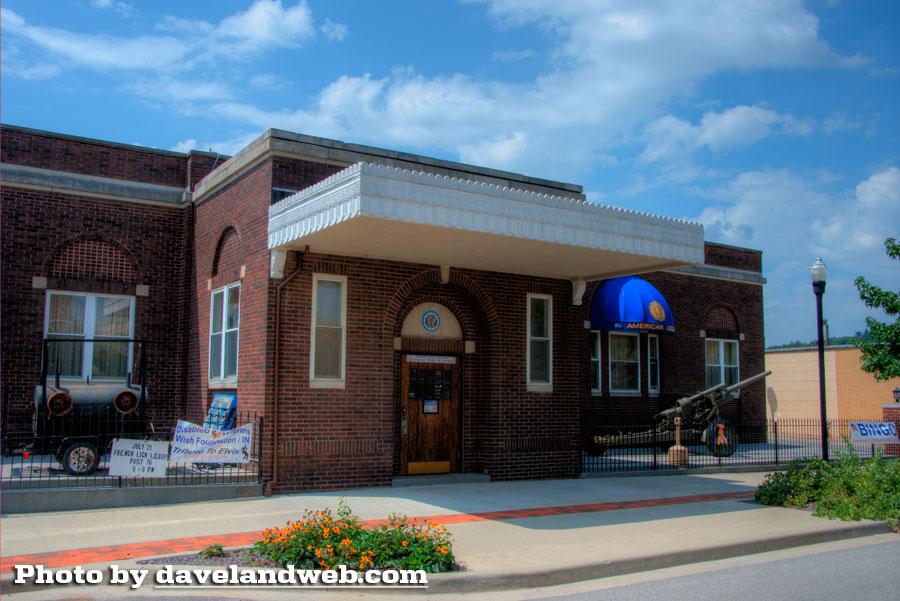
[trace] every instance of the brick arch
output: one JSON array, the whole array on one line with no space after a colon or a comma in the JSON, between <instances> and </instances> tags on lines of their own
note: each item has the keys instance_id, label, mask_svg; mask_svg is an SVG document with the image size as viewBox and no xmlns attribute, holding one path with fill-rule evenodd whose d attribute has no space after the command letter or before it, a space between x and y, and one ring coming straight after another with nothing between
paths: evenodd
<instances>
[{"instance_id":1,"label":"brick arch","mask_svg":"<svg viewBox=\"0 0 900 601\"><path fill-rule=\"evenodd\" d=\"M717 304L710 307L707 312L704 321L704 328L708 330L739 332L740 330L739 323L735 311L729 306L725 304Z\"/></svg>"},{"instance_id":2,"label":"brick arch","mask_svg":"<svg viewBox=\"0 0 900 601\"><path fill-rule=\"evenodd\" d=\"M132 252L123 244L113 238L92 234L79 234L62 242L52 249L43 262L41 273L42 277L76 280L89 280L135 284L142 281L143 273L139 262Z\"/></svg>"},{"instance_id":3,"label":"brick arch","mask_svg":"<svg viewBox=\"0 0 900 601\"><path fill-rule=\"evenodd\" d=\"M423 302L434 302L445 305L456 317L460 324L464 339L472 338L478 330L478 324L473 322L472 313L444 296L434 293L418 293L427 285L440 283L440 269L431 269L420 272L399 286L388 304L384 319L384 330L394 336L398 336L404 319L415 306ZM466 276L451 269L449 283L444 285L452 285L465 292L471 297L474 307L480 309L491 333L499 332L499 318L492 302L477 283Z\"/></svg>"},{"instance_id":4,"label":"brick arch","mask_svg":"<svg viewBox=\"0 0 900 601\"><path fill-rule=\"evenodd\" d=\"M215 276L221 271L229 267L233 267L232 263L240 263L243 259L243 247L239 233L235 226L227 226L222 231L217 242L213 258L210 275Z\"/></svg>"}]
</instances>

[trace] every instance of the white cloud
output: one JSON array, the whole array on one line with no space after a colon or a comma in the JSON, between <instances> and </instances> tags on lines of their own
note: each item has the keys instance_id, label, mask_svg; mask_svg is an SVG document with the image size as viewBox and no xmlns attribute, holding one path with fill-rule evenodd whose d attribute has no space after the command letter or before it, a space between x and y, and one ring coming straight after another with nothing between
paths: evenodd
<instances>
[{"instance_id":1,"label":"white cloud","mask_svg":"<svg viewBox=\"0 0 900 601\"><path fill-rule=\"evenodd\" d=\"M462 75L427 77L402 68L382 77L343 75L322 90L313 106L265 111L249 106L216 107L233 119L247 117L281 127L286 122L308 133L459 156L463 160L483 160L491 165L558 179L581 179L594 165L591 157L630 136L668 102L687 93L706 78L725 71L808 66L846 66L859 61L838 56L818 35L818 19L797 0L762 0L751 3L696 1L637 3L624 0L484 0L490 15L507 25L536 24L545 29L555 46L553 67L529 83L516 84L500 80L479 80ZM663 129L671 138L652 142L643 159L653 162L684 149L707 148L718 153L746 146L774 134L802 135L812 130L811 122L759 107L745 106L708 114L700 124L654 121L646 130ZM530 141L526 147L515 146L521 138ZM514 58L500 51L495 57Z\"/></svg>"},{"instance_id":2,"label":"white cloud","mask_svg":"<svg viewBox=\"0 0 900 601\"><path fill-rule=\"evenodd\" d=\"M187 153L193 150L198 148L198 142L196 138L190 138L179 142L169 149L175 152Z\"/></svg>"},{"instance_id":3,"label":"white cloud","mask_svg":"<svg viewBox=\"0 0 900 601\"><path fill-rule=\"evenodd\" d=\"M763 250L764 274L769 280L765 288L767 332L778 332L776 342L786 342L791 338L813 338L798 332L814 332L815 323L798 325L798 320L809 318L813 304L807 269L816 257L822 257L830 269L826 294L827 316L836 335L850 334L863 328L867 310L859 300L853 281L857 275L865 275L873 281L885 283L900 281L898 263L883 258L883 241L890 236L896 236L900 217L900 168L891 166L872 174L850 191L827 191L821 187L825 181L817 175L810 180L788 170L744 172L710 194L716 203L703 210L698 219L705 226L705 239Z\"/></svg>"},{"instance_id":4,"label":"white cloud","mask_svg":"<svg viewBox=\"0 0 900 601\"><path fill-rule=\"evenodd\" d=\"M181 61L190 51L190 44L172 37L141 36L134 38L121 38L103 35L92 35L72 33L61 29L34 26L27 24L25 20L13 11L1 8L0 21L4 30L32 42L50 54L63 58L70 62L98 69L133 69L133 70L166 68Z\"/></svg>"},{"instance_id":5,"label":"white cloud","mask_svg":"<svg viewBox=\"0 0 900 601\"><path fill-rule=\"evenodd\" d=\"M127 18L131 16L134 12L134 6L132 2L128 2L112 0L91 0L90 4L96 8L107 10L111 9Z\"/></svg>"},{"instance_id":6,"label":"white cloud","mask_svg":"<svg viewBox=\"0 0 900 601\"><path fill-rule=\"evenodd\" d=\"M315 30L311 11L304 0L286 10L280 0L257 0L245 11L223 19L213 32L217 38L241 42L247 47L263 48L269 46L296 47L315 36Z\"/></svg>"},{"instance_id":7,"label":"white cloud","mask_svg":"<svg viewBox=\"0 0 900 601\"><path fill-rule=\"evenodd\" d=\"M345 24L336 23L327 18L324 23L320 28L321 31L326 38L335 41L341 41L349 35L349 27Z\"/></svg>"},{"instance_id":8,"label":"white cloud","mask_svg":"<svg viewBox=\"0 0 900 601\"><path fill-rule=\"evenodd\" d=\"M647 125L643 137L648 143L640 158L645 162L677 159L682 161L686 155L705 147L715 152L727 151L751 145L773 134L805 135L812 132L814 126L807 120L802 121L789 114L779 115L776 111L750 106L738 106L721 112L707 111L696 126L670 115L659 118Z\"/></svg>"},{"instance_id":9,"label":"white cloud","mask_svg":"<svg viewBox=\"0 0 900 601\"><path fill-rule=\"evenodd\" d=\"M316 30L310 9L304 0L285 9L281 0L256 0L248 9L225 18L216 25L200 20L166 17L155 27L164 34L127 37L79 33L56 28L31 25L15 11L3 8L0 17L4 38L11 36L19 40L26 40L51 57L69 64L102 70L171 71L188 71L199 63L221 56L245 61L254 53L273 48L296 48L315 38ZM124 14L129 11L129 3L99 0L94 4L100 9L112 8ZM347 33L340 25L331 23L327 33L336 40Z\"/></svg>"}]
</instances>

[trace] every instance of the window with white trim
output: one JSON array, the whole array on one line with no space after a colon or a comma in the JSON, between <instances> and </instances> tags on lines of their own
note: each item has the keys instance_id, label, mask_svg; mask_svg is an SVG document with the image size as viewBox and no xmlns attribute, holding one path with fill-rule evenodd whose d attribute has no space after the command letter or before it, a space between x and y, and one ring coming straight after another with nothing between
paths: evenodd
<instances>
[{"instance_id":1,"label":"window with white trim","mask_svg":"<svg viewBox=\"0 0 900 601\"><path fill-rule=\"evenodd\" d=\"M609 352L610 392L640 392L639 347L639 334L625 333L617 333L609 332Z\"/></svg>"},{"instance_id":2,"label":"window with white trim","mask_svg":"<svg viewBox=\"0 0 900 601\"><path fill-rule=\"evenodd\" d=\"M83 342L77 341L50 343L48 350L48 374L81 379L124 379L129 371L132 349L127 340L133 338L135 297L127 296L57 291L48 291L45 312L45 337L49 340L64 338L68 339L93 340L95 342Z\"/></svg>"},{"instance_id":3,"label":"window with white trim","mask_svg":"<svg viewBox=\"0 0 900 601\"><path fill-rule=\"evenodd\" d=\"M527 332L527 384L542 387L549 387L552 383L552 297L548 295L528 294L527 299L528 309Z\"/></svg>"},{"instance_id":4,"label":"window with white trim","mask_svg":"<svg viewBox=\"0 0 900 601\"><path fill-rule=\"evenodd\" d=\"M657 335L653 334L648 334L648 392L656 394L660 392L659 365L659 339Z\"/></svg>"},{"instance_id":5,"label":"window with white trim","mask_svg":"<svg viewBox=\"0 0 900 601\"><path fill-rule=\"evenodd\" d=\"M738 344L737 340L717 339L706 339L705 344L706 380L707 388L711 388L723 382L729 386L739 381Z\"/></svg>"},{"instance_id":6,"label":"window with white trim","mask_svg":"<svg viewBox=\"0 0 900 601\"><path fill-rule=\"evenodd\" d=\"M240 281L213 291L211 297L210 325L209 360L209 379L211 383L237 382L238 372L240 306Z\"/></svg>"},{"instance_id":7,"label":"window with white trim","mask_svg":"<svg viewBox=\"0 0 900 601\"><path fill-rule=\"evenodd\" d=\"M312 329L310 365L311 387L343 387L345 378L346 344L346 295L347 280L345 276L315 274L313 278Z\"/></svg>"},{"instance_id":8,"label":"window with white trim","mask_svg":"<svg viewBox=\"0 0 900 601\"><path fill-rule=\"evenodd\" d=\"M601 374L601 365L600 361L601 353L601 337L599 332L593 331L590 334L591 364L591 390L594 392L600 392Z\"/></svg>"}]
</instances>

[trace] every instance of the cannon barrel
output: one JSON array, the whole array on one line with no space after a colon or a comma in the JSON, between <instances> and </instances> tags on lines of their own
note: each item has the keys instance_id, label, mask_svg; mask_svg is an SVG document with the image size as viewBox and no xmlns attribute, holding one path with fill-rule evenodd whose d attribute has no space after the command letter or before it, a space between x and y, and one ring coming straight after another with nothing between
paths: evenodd
<instances>
[{"instance_id":1,"label":"cannon barrel","mask_svg":"<svg viewBox=\"0 0 900 601\"><path fill-rule=\"evenodd\" d=\"M716 392L726 387L726 383L721 383L717 385L704 391L691 396L686 399L687 401L692 403L699 400L708 395Z\"/></svg>"},{"instance_id":2,"label":"cannon barrel","mask_svg":"<svg viewBox=\"0 0 900 601\"><path fill-rule=\"evenodd\" d=\"M722 396L723 396L750 384L754 383L764 378L772 373L771 369L758 374L729 386L722 391Z\"/></svg>"}]
</instances>

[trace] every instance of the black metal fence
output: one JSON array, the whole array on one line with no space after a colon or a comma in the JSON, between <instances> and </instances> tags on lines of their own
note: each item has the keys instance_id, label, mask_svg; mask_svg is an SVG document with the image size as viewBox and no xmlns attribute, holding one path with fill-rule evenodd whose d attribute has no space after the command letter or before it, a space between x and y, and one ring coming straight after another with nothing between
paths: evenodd
<instances>
[{"instance_id":1,"label":"black metal fence","mask_svg":"<svg viewBox=\"0 0 900 601\"><path fill-rule=\"evenodd\" d=\"M695 436L686 436L681 443L687 450L687 456L670 453L671 437L664 437L657 433L653 424L640 424L600 428L595 430L582 455L583 473L643 471L754 465L781 465L796 459L821 457L822 446L820 419L780 419L776 420L752 421L746 420L735 426L738 444L724 453ZM874 457L879 445L848 443L850 432L849 420L829 420L829 456L834 459L839 453L852 451L862 458Z\"/></svg>"},{"instance_id":2,"label":"black metal fence","mask_svg":"<svg viewBox=\"0 0 900 601\"><path fill-rule=\"evenodd\" d=\"M176 428L161 430L139 424L133 415L123 415L113 410L105 412L78 411L76 407L70 414L61 416L36 415L35 420L47 420L39 429L34 423L31 431L4 432L4 445L0 475L0 489L110 488L234 484L259 484L261 480L261 465L263 418L254 413L237 412L235 426L253 425L248 456L237 457L233 463L165 461L165 469L151 475L110 476L110 450L114 439L172 442ZM167 452L170 445L164 447Z\"/></svg>"}]
</instances>

